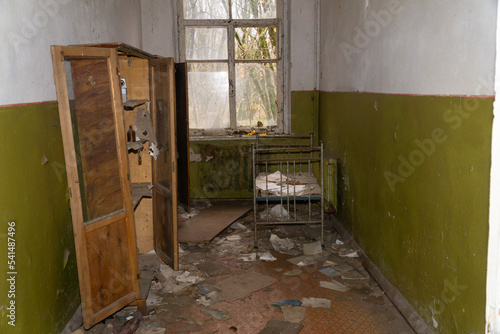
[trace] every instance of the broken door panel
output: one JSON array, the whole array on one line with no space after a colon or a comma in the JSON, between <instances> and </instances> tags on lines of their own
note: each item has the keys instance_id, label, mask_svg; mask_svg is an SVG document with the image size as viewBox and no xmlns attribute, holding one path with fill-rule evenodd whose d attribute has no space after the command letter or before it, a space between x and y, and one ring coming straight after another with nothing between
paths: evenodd
<instances>
[{"instance_id":1,"label":"broken door panel","mask_svg":"<svg viewBox=\"0 0 500 334\"><path fill-rule=\"evenodd\" d=\"M68 47L54 46L51 48L62 132L75 242L84 323L85 329L92 326L140 297L135 233L128 170L123 116L117 67L117 50L82 47Z\"/></svg>"},{"instance_id":2,"label":"broken door panel","mask_svg":"<svg viewBox=\"0 0 500 334\"><path fill-rule=\"evenodd\" d=\"M152 100L152 116L160 154L153 162L153 222L155 251L162 260L176 270L178 269L178 242L177 219L177 172L175 112L175 90L174 63L172 58L156 59L151 60Z\"/></svg>"}]
</instances>

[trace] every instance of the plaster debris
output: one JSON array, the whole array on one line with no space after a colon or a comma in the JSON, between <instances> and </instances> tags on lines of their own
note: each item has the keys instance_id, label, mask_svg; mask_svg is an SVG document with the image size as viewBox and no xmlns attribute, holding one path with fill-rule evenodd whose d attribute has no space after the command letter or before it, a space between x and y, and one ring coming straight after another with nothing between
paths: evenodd
<instances>
[{"instance_id":1,"label":"plaster debris","mask_svg":"<svg viewBox=\"0 0 500 334\"><path fill-rule=\"evenodd\" d=\"M355 258L359 257L359 254L358 256L357 251L352 250L348 250L342 249L339 252L339 256L344 257L351 258Z\"/></svg>"},{"instance_id":2,"label":"plaster debris","mask_svg":"<svg viewBox=\"0 0 500 334\"><path fill-rule=\"evenodd\" d=\"M301 306L302 304L302 302L296 299L291 299L289 300L285 300L279 301L272 303L272 306L276 307L289 306Z\"/></svg>"},{"instance_id":3,"label":"plaster debris","mask_svg":"<svg viewBox=\"0 0 500 334\"><path fill-rule=\"evenodd\" d=\"M182 206L178 206L178 218L181 218L186 220L190 218L195 217L200 211L199 209L192 207L190 208L189 213L185 211L185 210Z\"/></svg>"},{"instance_id":4,"label":"plaster debris","mask_svg":"<svg viewBox=\"0 0 500 334\"><path fill-rule=\"evenodd\" d=\"M298 334L304 326L301 324L296 324L288 322L281 321L275 320L269 320L265 328L258 333L261 334L274 334L279 333L294 334Z\"/></svg>"},{"instance_id":5,"label":"plaster debris","mask_svg":"<svg viewBox=\"0 0 500 334\"><path fill-rule=\"evenodd\" d=\"M227 241L237 241L241 240L241 236L236 234L237 235L231 235L227 237L226 238Z\"/></svg>"},{"instance_id":6,"label":"plaster debris","mask_svg":"<svg viewBox=\"0 0 500 334\"><path fill-rule=\"evenodd\" d=\"M341 283L334 280L330 281L320 281L320 287L342 292L346 292L346 291L350 290L350 288Z\"/></svg>"},{"instance_id":7,"label":"plaster debris","mask_svg":"<svg viewBox=\"0 0 500 334\"><path fill-rule=\"evenodd\" d=\"M260 215L260 219L270 219L270 220L274 219L285 218L290 218L290 215L288 211L280 204L274 206L263 211Z\"/></svg>"},{"instance_id":8,"label":"plaster debris","mask_svg":"<svg viewBox=\"0 0 500 334\"><path fill-rule=\"evenodd\" d=\"M281 307L281 310L283 314L284 318L285 321L290 323L299 324L303 320L305 313L306 309L305 307L295 306L286 305Z\"/></svg>"},{"instance_id":9,"label":"plaster debris","mask_svg":"<svg viewBox=\"0 0 500 334\"><path fill-rule=\"evenodd\" d=\"M336 277L341 275L341 273L334 269L330 267L327 267L320 270L319 271L329 277L332 278Z\"/></svg>"},{"instance_id":10,"label":"plaster debris","mask_svg":"<svg viewBox=\"0 0 500 334\"><path fill-rule=\"evenodd\" d=\"M264 252L266 253L260 253L259 255L259 259L263 261L276 261L276 258L268 252Z\"/></svg>"},{"instance_id":11,"label":"plaster debris","mask_svg":"<svg viewBox=\"0 0 500 334\"><path fill-rule=\"evenodd\" d=\"M257 291L277 282L277 280L271 277L251 271L247 273L234 277L226 279L217 283L215 287L221 291L221 295L224 299L226 301L230 302L244 297L253 292Z\"/></svg>"},{"instance_id":12,"label":"plaster debris","mask_svg":"<svg viewBox=\"0 0 500 334\"><path fill-rule=\"evenodd\" d=\"M288 259L287 261L293 264L300 266L305 266L317 264L318 262L322 262L326 260L329 256L330 254L326 252L322 252L322 253L310 255L303 255L296 257Z\"/></svg>"},{"instance_id":13,"label":"plaster debris","mask_svg":"<svg viewBox=\"0 0 500 334\"><path fill-rule=\"evenodd\" d=\"M229 226L231 227L229 228L237 230L242 229L246 230L248 228L242 224L238 222L235 222Z\"/></svg>"},{"instance_id":14,"label":"plaster debris","mask_svg":"<svg viewBox=\"0 0 500 334\"><path fill-rule=\"evenodd\" d=\"M207 314L218 320L228 320L230 316L229 313L230 312L226 312L215 310L210 309L207 309L203 310L203 313Z\"/></svg>"},{"instance_id":15,"label":"plaster debris","mask_svg":"<svg viewBox=\"0 0 500 334\"><path fill-rule=\"evenodd\" d=\"M321 298L303 298L302 300L302 304L303 306L307 306L315 308L330 308L331 306L331 302L329 299Z\"/></svg>"},{"instance_id":16,"label":"plaster debris","mask_svg":"<svg viewBox=\"0 0 500 334\"><path fill-rule=\"evenodd\" d=\"M315 242L306 244L303 244L303 251L304 255L309 255L320 254L322 251L322 246L320 241Z\"/></svg>"},{"instance_id":17,"label":"plaster debris","mask_svg":"<svg viewBox=\"0 0 500 334\"><path fill-rule=\"evenodd\" d=\"M201 281L202 279L201 277L193 275L192 277L191 274L189 271L185 271L181 274L175 277L176 282L181 283L188 283L193 284Z\"/></svg>"},{"instance_id":18,"label":"plaster debris","mask_svg":"<svg viewBox=\"0 0 500 334\"><path fill-rule=\"evenodd\" d=\"M337 271L344 273L349 271L354 270L354 268L348 264L344 263L344 264L334 266L333 268Z\"/></svg>"},{"instance_id":19,"label":"plaster debris","mask_svg":"<svg viewBox=\"0 0 500 334\"><path fill-rule=\"evenodd\" d=\"M324 261L322 266L325 267L330 267L335 265L336 263L333 262L329 260L325 260L327 261Z\"/></svg>"},{"instance_id":20,"label":"plaster debris","mask_svg":"<svg viewBox=\"0 0 500 334\"><path fill-rule=\"evenodd\" d=\"M288 271L282 274L285 276L297 276L301 274L302 274L303 271L300 269L293 269L295 270Z\"/></svg>"},{"instance_id":21,"label":"plaster debris","mask_svg":"<svg viewBox=\"0 0 500 334\"><path fill-rule=\"evenodd\" d=\"M349 271L342 274L341 277L342 279L347 280L367 279L370 278L365 276L356 270L351 270L353 271Z\"/></svg>"},{"instance_id":22,"label":"plaster debris","mask_svg":"<svg viewBox=\"0 0 500 334\"><path fill-rule=\"evenodd\" d=\"M201 154L197 153L196 154L192 148L190 148L190 162L200 162L202 161L202 157Z\"/></svg>"},{"instance_id":23,"label":"plaster debris","mask_svg":"<svg viewBox=\"0 0 500 334\"><path fill-rule=\"evenodd\" d=\"M257 253L248 253L250 254L245 254L240 256L239 259L243 260L245 262L249 262L258 260L257 259Z\"/></svg>"},{"instance_id":24,"label":"plaster debris","mask_svg":"<svg viewBox=\"0 0 500 334\"><path fill-rule=\"evenodd\" d=\"M296 252L292 252L290 251L294 248L295 244L291 239L287 238L282 239L277 236L278 235L272 234L271 233L270 240L271 244L274 249L275 250L279 252L284 254L288 254L293 253L290 255L296 255Z\"/></svg>"},{"instance_id":25,"label":"plaster debris","mask_svg":"<svg viewBox=\"0 0 500 334\"><path fill-rule=\"evenodd\" d=\"M197 303L204 306L210 306L224 300L219 291L212 291L196 300Z\"/></svg>"}]
</instances>

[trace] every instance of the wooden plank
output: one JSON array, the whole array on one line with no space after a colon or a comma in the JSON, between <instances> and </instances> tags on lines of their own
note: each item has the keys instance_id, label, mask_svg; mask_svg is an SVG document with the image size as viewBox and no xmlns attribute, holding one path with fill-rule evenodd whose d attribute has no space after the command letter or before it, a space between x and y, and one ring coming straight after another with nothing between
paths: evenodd
<instances>
[{"instance_id":1,"label":"wooden plank","mask_svg":"<svg viewBox=\"0 0 500 334\"><path fill-rule=\"evenodd\" d=\"M127 87L127 100L150 100L149 74L148 59L144 59L132 57L128 57L120 56L119 58L120 78L126 79Z\"/></svg>"},{"instance_id":2,"label":"wooden plank","mask_svg":"<svg viewBox=\"0 0 500 334\"><path fill-rule=\"evenodd\" d=\"M145 58L154 58L158 57L149 53L132 46L125 43L101 43L97 44L83 44L79 46L81 46L107 48L116 48L120 54L124 54L134 56Z\"/></svg>"},{"instance_id":3,"label":"wooden plank","mask_svg":"<svg viewBox=\"0 0 500 334\"><path fill-rule=\"evenodd\" d=\"M154 188L153 192L154 226L155 251L162 260L171 266L174 270L178 270L178 241L177 218L177 167L175 107L174 62L172 58L151 60L151 68L152 102L151 107L153 124L161 153L153 164L153 180Z\"/></svg>"},{"instance_id":4,"label":"wooden plank","mask_svg":"<svg viewBox=\"0 0 500 334\"><path fill-rule=\"evenodd\" d=\"M229 203L215 203L213 206L203 211L197 215L183 222L179 222L179 242L207 243L209 242L241 216L250 211L253 207L249 204L235 203L227 204Z\"/></svg>"},{"instance_id":5,"label":"wooden plank","mask_svg":"<svg viewBox=\"0 0 500 334\"><path fill-rule=\"evenodd\" d=\"M128 248L123 246L127 241L127 218L120 221L105 226L98 230L87 233L86 246L88 254L90 275L98 279L91 280L92 309L95 314L101 309L106 307L130 293L134 291L133 286L134 276L128 261Z\"/></svg>"},{"instance_id":6,"label":"wooden plank","mask_svg":"<svg viewBox=\"0 0 500 334\"><path fill-rule=\"evenodd\" d=\"M81 191L85 201L83 205L84 220L89 221L119 210L123 208L122 189L120 183L120 170L118 158L117 135L114 119L110 75L107 61L98 59L70 60L75 103L76 124L79 132L75 136L78 140L78 153L83 175Z\"/></svg>"},{"instance_id":7,"label":"wooden plank","mask_svg":"<svg viewBox=\"0 0 500 334\"><path fill-rule=\"evenodd\" d=\"M152 250L154 246L153 223L153 207L151 198L144 198L137 207L135 211L135 221L137 241L137 245L139 254L147 253Z\"/></svg>"},{"instance_id":8,"label":"wooden plank","mask_svg":"<svg viewBox=\"0 0 500 334\"><path fill-rule=\"evenodd\" d=\"M148 183L133 183L131 184L132 194L132 201L134 209L138 206L141 201L141 199L145 197L147 198L151 198L152 194L150 188L151 185Z\"/></svg>"}]
</instances>

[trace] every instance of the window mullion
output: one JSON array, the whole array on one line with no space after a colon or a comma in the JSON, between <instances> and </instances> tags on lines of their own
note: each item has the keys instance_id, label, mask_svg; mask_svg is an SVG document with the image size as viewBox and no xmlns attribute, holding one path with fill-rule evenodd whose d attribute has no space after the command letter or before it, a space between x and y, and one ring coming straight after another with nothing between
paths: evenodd
<instances>
[{"instance_id":1,"label":"window mullion","mask_svg":"<svg viewBox=\"0 0 500 334\"><path fill-rule=\"evenodd\" d=\"M235 36L235 28L234 21L231 20L228 26L228 61L229 83L229 95L230 117L230 123L231 129L236 129L237 124L236 119L236 92L235 85L236 87L235 58L235 48L234 44Z\"/></svg>"}]
</instances>

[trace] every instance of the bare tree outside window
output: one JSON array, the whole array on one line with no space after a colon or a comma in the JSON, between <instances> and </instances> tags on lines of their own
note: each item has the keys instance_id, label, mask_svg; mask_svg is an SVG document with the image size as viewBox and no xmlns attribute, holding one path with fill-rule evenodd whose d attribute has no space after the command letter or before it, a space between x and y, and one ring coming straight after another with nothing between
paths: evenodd
<instances>
[{"instance_id":1,"label":"bare tree outside window","mask_svg":"<svg viewBox=\"0 0 500 334\"><path fill-rule=\"evenodd\" d=\"M280 39L282 23L279 13L283 0L178 0L181 61L188 63L189 120L191 129L214 129L235 130L260 125L282 129L283 91Z\"/></svg>"}]
</instances>

